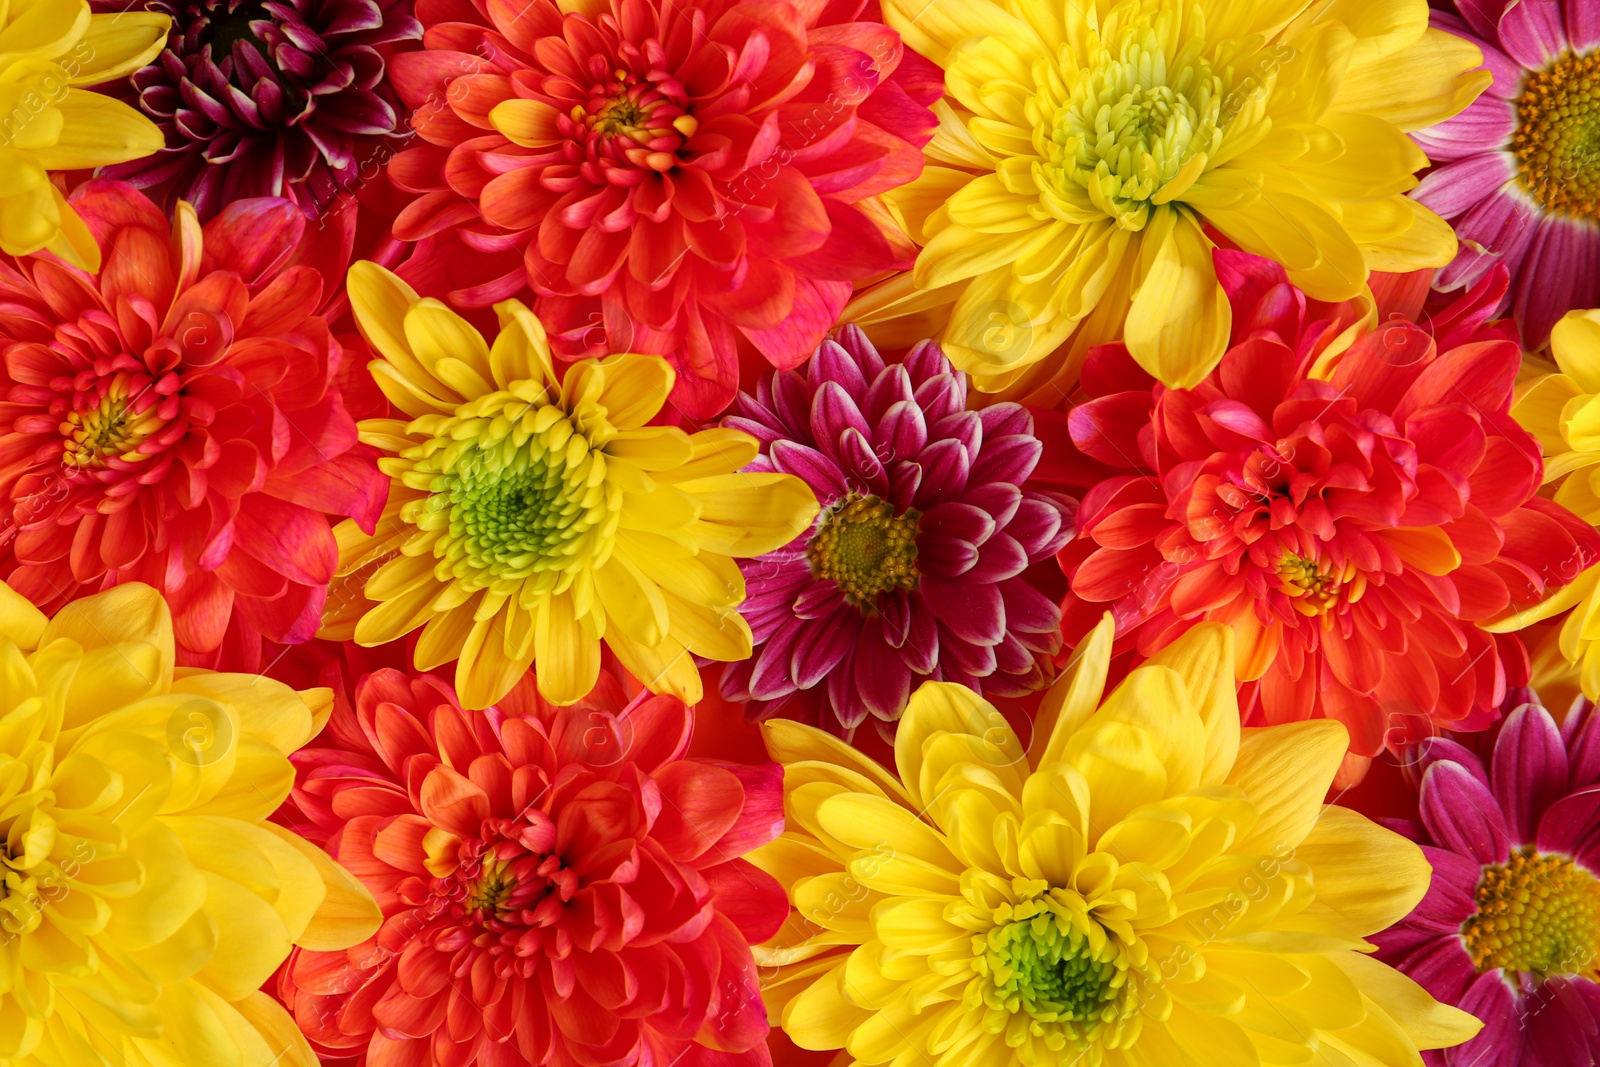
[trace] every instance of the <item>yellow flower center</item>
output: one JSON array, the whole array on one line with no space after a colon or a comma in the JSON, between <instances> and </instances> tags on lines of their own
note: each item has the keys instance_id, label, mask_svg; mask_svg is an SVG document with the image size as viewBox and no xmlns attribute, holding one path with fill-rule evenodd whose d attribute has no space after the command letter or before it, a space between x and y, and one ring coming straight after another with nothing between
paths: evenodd
<instances>
[{"instance_id":1,"label":"yellow flower center","mask_svg":"<svg viewBox=\"0 0 1600 1067\"><path fill-rule=\"evenodd\" d=\"M119 374L111 382L98 402L81 411L70 411L59 429L65 440L63 462L70 467L89 468L104 467L110 457L133 461L149 458L136 453L137 447L161 429L166 423L157 415L158 405L149 402L140 410L135 410L149 386L144 384L135 392L125 374Z\"/></svg>"},{"instance_id":2,"label":"yellow flower center","mask_svg":"<svg viewBox=\"0 0 1600 1067\"><path fill-rule=\"evenodd\" d=\"M567 412L547 402L544 390L534 382L518 382L508 391L490 394L472 402L452 417L426 417L412 426L430 431L432 439L400 454L413 465L402 477L406 485L429 492L428 498L408 504L401 518L423 530L439 532L433 550L443 569L470 592L498 583L534 579L539 591L560 592L569 587L576 572L608 558L618 526L623 494L605 482L606 460L575 427Z\"/></svg>"},{"instance_id":3,"label":"yellow flower center","mask_svg":"<svg viewBox=\"0 0 1600 1067\"><path fill-rule=\"evenodd\" d=\"M1508 863L1484 867L1476 892L1477 911L1463 923L1459 933L1479 973L1499 968L1541 977L1591 972L1600 953L1600 881L1566 857L1540 854L1530 847L1513 853Z\"/></svg>"},{"instance_id":4,"label":"yellow flower center","mask_svg":"<svg viewBox=\"0 0 1600 1067\"><path fill-rule=\"evenodd\" d=\"M505 864L490 855L484 858L482 870L476 880L467 889L467 906L468 910L498 912L516 886L516 880L508 874Z\"/></svg>"},{"instance_id":5,"label":"yellow flower center","mask_svg":"<svg viewBox=\"0 0 1600 1067\"><path fill-rule=\"evenodd\" d=\"M836 582L847 601L859 607L871 609L882 592L914 588L918 581L916 536L921 513L912 508L897 516L892 505L876 496L851 496L826 513L805 552L816 577Z\"/></svg>"},{"instance_id":6,"label":"yellow flower center","mask_svg":"<svg viewBox=\"0 0 1600 1067\"><path fill-rule=\"evenodd\" d=\"M1118 54L1104 48L1095 64L1071 82L1053 75L1029 103L1029 118L1042 136L1036 146L1045 161L1038 185L1048 189L1071 181L1083 187L1095 205L1128 229L1140 229L1147 223L1152 205L1166 204L1182 195L1221 147L1225 123L1223 83L1193 45L1170 62L1153 27L1146 27L1127 36ZM1063 46L1061 69L1070 71L1076 65L1069 46ZM1063 84L1071 84L1071 90L1061 94Z\"/></svg>"},{"instance_id":7,"label":"yellow flower center","mask_svg":"<svg viewBox=\"0 0 1600 1067\"><path fill-rule=\"evenodd\" d=\"M1343 576L1312 559L1286 554L1278 564L1279 590L1291 598L1294 609L1305 616L1320 616L1338 604L1344 583Z\"/></svg>"},{"instance_id":8,"label":"yellow flower center","mask_svg":"<svg viewBox=\"0 0 1600 1067\"><path fill-rule=\"evenodd\" d=\"M1588 219L1600 218L1600 51L1581 56L1568 53L1552 63L1546 70L1527 74L1517 103L1518 127L1513 136L1512 149L1517 160L1519 181L1547 212Z\"/></svg>"},{"instance_id":9,"label":"yellow flower center","mask_svg":"<svg viewBox=\"0 0 1600 1067\"><path fill-rule=\"evenodd\" d=\"M980 976L967 987L967 1006L975 1011L987 1007L988 1028L1003 1027L1008 1034L1017 1025L1043 1040L1051 1050L1124 1047L1138 1034L1138 1024L1127 1025L1141 1010L1135 991L1141 977L1130 945L1100 925L1088 912L1083 901L1073 890L1042 888L1035 882L1022 888L1039 891L1015 904L1003 903L993 911L994 927L973 938L974 968Z\"/></svg>"}]
</instances>

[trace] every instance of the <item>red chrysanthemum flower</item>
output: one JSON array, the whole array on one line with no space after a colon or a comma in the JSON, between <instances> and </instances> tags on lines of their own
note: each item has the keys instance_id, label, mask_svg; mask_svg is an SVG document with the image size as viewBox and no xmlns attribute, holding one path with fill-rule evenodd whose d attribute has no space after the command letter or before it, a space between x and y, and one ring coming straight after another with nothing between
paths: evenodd
<instances>
[{"instance_id":1,"label":"red chrysanthemum flower","mask_svg":"<svg viewBox=\"0 0 1600 1067\"><path fill-rule=\"evenodd\" d=\"M942 94L941 73L881 24L874 0L795 6L784 0L605 0L587 14L552 1L459 0L421 8L427 51L393 58L390 70L424 143L397 156L388 173L399 187L421 195L396 219L395 236L414 242L457 231L464 246L451 254L425 243L404 274L423 291L448 289L463 306L485 306L531 286L554 347L567 359L630 350L665 355L679 372L673 399L687 415L708 418L735 396L740 348L753 348L782 370L800 364L833 325L855 282L910 265L914 249L877 196L916 177L937 122L927 107Z\"/></svg>"},{"instance_id":2,"label":"red chrysanthemum flower","mask_svg":"<svg viewBox=\"0 0 1600 1067\"><path fill-rule=\"evenodd\" d=\"M130 580L150 584L167 596L181 653L190 663L209 663L230 649L243 655L263 637L278 642L306 641L317 628L338 554L327 513L376 523L389 482L362 445L336 385L343 350L318 311L326 296L338 294L351 234L347 226L315 230L292 202L275 198L236 202L202 229L192 210L180 208L175 226L143 195L122 183L93 180L71 199L99 243L105 266L98 278L47 256L0 259L0 492L10 500L0 532L0 578L50 612L80 596Z\"/></svg>"},{"instance_id":3,"label":"red chrysanthemum flower","mask_svg":"<svg viewBox=\"0 0 1600 1067\"><path fill-rule=\"evenodd\" d=\"M339 699L322 743L294 754L298 782L280 818L323 846L371 889L386 918L376 937L345 952L297 952L280 973L277 991L326 1062L423 1067L623 1067L767 1065L767 1023L750 946L775 934L789 910L778 881L739 857L778 836L783 816L780 767L685 759L694 720L680 700L641 692L629 702L617 677L603 671L594 693L572 707L556 708L539 700L531 675L499 706L466 713L444 681L382 669L358 684L354 704Z\"/></svg>"},{"instance_id":4,"label":"red chrysanthemum flower","mask_svg":"<svg viewBox=\"0 0 1600 1067\"><path fill-rule=\"evenodd\" d=\"M1564 509L1535 496L1543 472L1538 444L1507 413L1522 355L1509 324L1485 322L1507 287L1502 269L1430 323L1432 331L1396 316L1371 331L1342 331L1341 309L1311 307L1275 263L1219 251L1216 264L1234 305L1233 344L1216 371L1193 391L1165 389L1140 371L1120 345L1097 348L1083 371L1084 400L1066 419L1073 443L1103 475L1083 497L1076 541L1059 554L1073 586L1066 606L1068 639L1075 639L1110 606L1124 646L1148 656L1200 620L1226 621L1236 632L1246 720L1272 724L1315 717L1338 718L1352 737L1345 782L1358 778L1396 720L1418 714L1457 730L1486 726L1504 695L1505 681L1492 636L1472 625L1517 604L1529 604L1600 555L1595 531Z\"/></svg>"}]
</instances>

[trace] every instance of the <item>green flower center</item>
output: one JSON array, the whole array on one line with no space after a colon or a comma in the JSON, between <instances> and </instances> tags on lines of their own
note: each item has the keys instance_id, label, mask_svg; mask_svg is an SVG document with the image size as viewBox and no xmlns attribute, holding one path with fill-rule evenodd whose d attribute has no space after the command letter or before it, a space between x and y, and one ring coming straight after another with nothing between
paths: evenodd
<instances>
[{"instance_id":1,"label":"green flower center","mask_svg":"<svg viewBox=\"0 0 1600 1067\"><path fill-rule=\"evenodd\" d=\"M916 539L921 512L911 509L897 516L891 504L875 496L851 496L825 513L805 552L816 577L836 582L848 602L864 609L873 609L881 592L915 588L918 579Z\"/></svg>"},{"instance_id":2,"label":"green flower center","mask_svg":"<svg viewBox=\"0 0 1600 1067\"><path fill-rule=\"evenodd\" d=\"M1600 219L1600 50L1580 56L1569 53L1555 60L1545 71L1527 73L1516 106L1518 125L1512 139L1512 150L1517 161L1519 182L1547 212L1585 219Z\"/></svg>"},{"instance_id":3,"label":"green flower center","mask_svg":"<svg viewBox=\"0 0 1600 1067\"><path fill-rule=\"evenodd\" d=\"M1154 27L1129 36L1118 56L1107 49L1094 66L1079 76L1069 92L1060 93L1063 82L1057 75L1029 103L1029 119L1042 136L1038 149L1046 160L1046 186L1072 182L1085 188L1093 202L1126 229L1140 229L1147 223L1152 205L1164 204L1180 197L1221 147L1226 123L1224 85L1206 60L1187 51L1171 62L1160 46Z\"/></svg>"},{"instance_id":4,"label":"green flower center","mask_svg":"<svg viewBox=\"0 0 1600 1067\"><path fill-rule=\"evenodd\" d=\"M1459 933L1479 973L1499 968L1540 977L1585 973L1593 969L1600 954L1600 883L1592 874L1561 855L1541 855L1530 847L1513 853L1507 864L1484 867L1475 895L1477 911L1463 923Z\"/></svg>"},{"instance_id":5,"label":"green flower center","mask_svg":"<svg viewBox=\"0 0 1600 1067\"><path fill-rule=\"evenodd\" d=\"M985 934L973 937L974 967L980 977L967 991L968 1007L989 1010L990 1025L1012 1026L1002 1020L1028 1019L1027 1028L1044 1038L1051 1049L1118 1047L1137 1030L1125 1030L1124 1024L1138 1014L1139 1002L1133 991L1141 973L1133 965L1128 944L1109 933L1084 908L1082 900L1068 890L1052 889L1015 905L1002 905L995 913L996 924Z\"/></svg>"},{"instance_id":6,"label":"green flower center","mask_svg":"<svg viewBox=\"0 0 1600 1067\"><path fill-rule=\"evenodd\" d=\"M265 51L251 26L252 21L273 21L267 11L257 3L247 2L239 4L230 11L228 0L212 0L207 27L203 35L204 41L210 45L213 61L219 63L232 55L234 44L239 41L247 42L265 55Z\"/></svg>"},{"instance_id":7,"label":"green flower center","mask_svg":"<svg viewBox=\"0 0 1600 1067\"><path fill-rule=\"evenodd\" d=\"M430 440L401 454L413 464L402 480L411 487L426 490L430 496L407 506L402 518L423 530L439 532L433 551L444 569L469 592L500 582L535 581L537 592L563 592L578 572L608 559L619 520L621 492L605 483L606 460L574 426L566 412L546 402L536 383L514 383L511 390L479 398L452 417L427 417L412 425L431 434Z\"/></svg>"}]
</instances>

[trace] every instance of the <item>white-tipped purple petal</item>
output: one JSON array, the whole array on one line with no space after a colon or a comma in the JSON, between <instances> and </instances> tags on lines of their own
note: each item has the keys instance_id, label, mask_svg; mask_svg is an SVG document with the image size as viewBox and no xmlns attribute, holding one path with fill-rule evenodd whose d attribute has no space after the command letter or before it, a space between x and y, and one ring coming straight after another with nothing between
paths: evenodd
<instances>
[{"instance_id":1,"label":"white-tipped purple petal","mask_svg":"<svg viewBox=\"0 0 1600 1067\"><path fill-rule=\"evenodd\" d=\"M963 411L946 416L929 426L929 436L931 440L949 439L960 441L970 457L978 455L983 447L984 435L982 420L978 413Z\"/></svg>"},{"instance_id":2,"label":"white-tipped purple petal","mask_svg":"<svg viewBox=\"0 0 1600 1067\"><path fill-rule=\"evenodd\" d=\"M962 502L947 502L934 505L924 513L919 528L925 532L935 532L962 540L974 546L980 545L990 537L998 527L994 517L987 512L970 504Z\"/></svg>"},{"instance_id":3,"label":"white-tipped purple petal","mask_svg":"<svg viewBox=\"0 0 1600 1067\"><path fill-rule=\"evenodd\" d=\"M962 498L964 502L982 509L992 516L999 527L1004 527L1010 523L1016 514L1024 497L1023 492L1017 484L984 482L973 480L971 486Z\"/></svg>"},{"instance_id":4,"label":"white-tipped purple petal","mask_svg":"<svg viewBox=\"0 0 1600 1067\"><path fill-rule=\"evenodd\" d=\"M881 420L893 405L901 402L914 403L915 391L908 373L902 365L897 364L889 367L873 381L867 392L865 401L860 405L870 421Z\"/></svg>"},{"instance_id":5,"label":"white-tipped purple petal","mask_svg":"<svg viewBox=\"0 0 1600 1067\"><path fill-rule=\"evenodd\" d=\"M1593 787L1567 795L1554 803L1543 814L1537 831L1536 846L1540 852L1553 852L1569 855L1592 872L1600 876L1600 787Z\"/></svg>"},{"instance_id":6,"label":"white-tipped purple petal","mask_svg":"<svg viewBox=\"0 0 1600 1067\"><path fill-rule=\"evenodd\" d=\"M792 660L792 679L796 687L806 689L813 687L841 662L856 643L861 631L862 622L860 614L842 610L834 613L825 625L806 626L796 644Z\"/></svg>"},{"instance_id":7,"label":"white-tipped purple petal","mask_svg":"<svg viewBox=\"0 0 1600 1067\"><path fill-rule=\"evenodd\" d=\"M910 598L909 625L905 642L900 648L901 657L909 669L921 675L927 675L934 671L939 661L940 651L936 621L931 611L918 595Z\"/></svg>"},{"instance_id":8,"label":"white-tipped purple petal","mask_svg":"<svg viewBox=\"0 0 1600 1067\"><path fill-rule=\"evenodd\" d=\"M865 437L857 429L849 428L840 438L840 457L851 479L869 494L882 497L888 493L889 485L884 466Z\"/></svg>"},{"instance_id":9,"label":"white-tipped purple petal","mask_svg":"<svg viewBox=\"0 0 1600 1067\"><path fill-rule=\"evenodd\" d=\"M1497 262L1515 273L1541 221L1538 211L1517 188L1513 179L1455 222L1455 226L1461 245L1456 259L1442 270L1438 283L1441 287L1454 288L1476 284Z\"/></svg>"},{"instance_id":10,"label":"white-tipped purple petal","mask_svg":"<svg viewBox=\"0 0 1600 1067\"><path fill-rule=\"evenodd\" d=\"M891 647L882 631L879 618L867 619L862 631L860 645L855 658L854 681L863 702L874 715L887 719L897 719L905 707L910 695L912 675L899 653Z\"/></svg>"},{"instance_id":11,"label":"white-tipped purple petal","mask_svg":"<svg viewBox=\"0 0 1600 1067\"><path fill-rule=\"evenodd\" d=\"M1006 533L997 533L979 548L977 562L967 576L967 580L974 582L997 583L1021 574L1029 565L1029 558L1020 543Z\"/></svg>"},{"instance_id":12,"label":"white-tipped purple petal","mask_svg":"<svg viewBox=\"0 0 1600 1067\"><path fill-rule=\"evenodd\" d=\"M813 355L808 368L809 382L814 390L826 382L835 382L851 396L860 397L866 394L868 382L857 359L836 342L825 340Z\"/></svg>"},{"instance_id":13,"label":"white-tipped purple petal","mask_svg":"<svg viewBox=\"0 0 1600 1067\"><path fill-rule=\"evenodd\" d=\"M926 418L930 424L948 415L965 409L965 391L963 380L954 375L946 374L929 379L918 386L914 394L916 402L922 406Z\"/></svg>"},{"instance_id":14,"label":"white-tipped purple petal","mask_svg":"<svg viewBox=\"0 0 1600 1067\"><path fill-rule=\"evenodd\" d=\"M881 374L885 367L883 359L862 330L852 323L840 327L836 335L836 342L859 365L866 380L870 382Z\"/></svg>"},{"instance_id":15,"label":"white-tipped purple petal","mask_svg":"<svg viewBox=\"0 0 1600 1067\"><path fill-rule=\"evenodd\" d=\"M971 480L976 484L997 483L1021 485L1032 473L1042 455L1043 447L1036 437L1012 435L989 441L972 469Z\"/></svg>"},{"instance_id":16,"label":"white-tipped purple petal","mask_svg":"<svg viewBox=\"0 0 1600 1067\"><path fill-rule=\"evenodd\" d=\"M1563 218L1547 217L1540 222L1516 274L1514 297L1523 343L1535 350L1547 341L1552 328L1568 311L1600 306L1600 234L1586 223Z\"/></svg>"},{"instance_id":17,"label":"white-tipped purple petal","mask_svg":"<svg viewBox=\"0 0 1600 1067\"><path fill-rule=\"evenodd\" d=\"M1569 790L1575 791L1600 784L1600 716L1593 702L1581 697L1562 723L1562 739L1568 752L1569 768Z\"/></svg>"},{"instance_id":18,"label":"white-tipped purple petal","mask_svg":"<svg viewBox=\"0 0 1600 1067\"><path fill-rule=\"evenodd\" d=\"M942 580L953 580L965 574L975 566L979 558L979 549L966 540L936 531L924 532L917 539L917 568L920 574L927 578Z\"/></svg>"},{"instance_id":19,"label":"white-tipped purple petal","mask_svg":"<svg viewBox=\"0 0 1600 1067\"><path fill-rule=\"evenodd\" d=\"M837 383L827 382L817 389L812 399L809 424L817 449L837 463L840 459L839 448L841 435L848 429L855 429L864 436L870 436L871 430L854 400Z\"/></svg>"},{"instance_id":20,"label":"white-tipped purple petal","mask_svg":"<svg viewBox=\"0 0 1600 1067\"><path fill-rule=\"evenodd\" d=\"M911 459L917 456L928 442L928 429L921 410L912 400L897 402L889 406L873 431L872 444L886 463L899 459Z\"/></svg>"},{"instance_id":21,"label":"white-tipped purple petal","mask_svg":"<svg viewBox=\"0 0 1600 1067\"><path fill-rule=\"evenodd\" d=\"M1478 155L1508 148L1516 123L1515 109L1511 102L1487 94L1480 97L1460 113L1428 129L1414 133L1413 137L1431 160L1441 163L1466 160Z\"/></svg>"},{"instance_id":22,"label":"white-tipped purple petal","mask_svg":"<svg viewBox=\"0 0 1600 1067\"><path fill-rule=\"evenodd\" d=\"M952 634L964 641L987 646L998 642L1005 633L1005 615L1002 597L997 586L925 579L918 584L921 597L941 623L949 628Z\"/></svg>"},{"instance_id":23,"label":"white-tipped purple petal","mask_svg":"<svg viewBox=\"0 0 1600 1067\"><path fill-rule=\"evenodd\" d=\"M1424 776L1419 803L1421 818L1436 841L1442 846L1472 858L1481 864L1505 863L1510 855L1511 836L1500 808L1493 795L1459 765L1442 761L1432 765Z\"/></svg>"},{"instance_id":24,"label":"white-tipped purple petal","mask_svg":"<svg viewBox=\"0 0 1600 1067\"><path fill-rule=\"evenodd\" d=\"M1056 543L1064 525L1064 516L1060 510L1045 500L1030 496L1022 501L1016 515L1005 528L1007 533L1018 540L1026 553L1032 558L1037 559L1054 552Z\"/></svg>"},{"instance_id":25,"label":"white-tipped purple petal","mask_svg":"<svg viewBox=\"0 0 1600 1067\"><path fill-rule=\"evenodd\" d=\"M1014 435L1032 436L1034 432L1033 418L1026 408L1019 404L1011 403L997 403L979 411L986 439Z\"/></svg>"},{"instance_id":26,"label":"white-tipped purple petal","mask_svg":"<svg viewBox=\"0 0 1600 1067\"><path fill-rule=\"evenodd\" d=\"M1518 844L1532 844L1539 831L1539 823L1547 808L1567 792L1568 769L1566 752L1557 725L1548 711L1539 705L1525 704L1511 713L1497 739L1490 769L1493 793L1504 813L1512 840Z\"/></svg>"},{"instance_id":27,"label":"white-tipped purple petal","mask_svg":"<svg viewBox=\"0 0 1600 1067\"><path fill-rule=\"evenodd\" d=\"M1026 633L1054 633L1060 625L1060 606L1019 577L999 584L1008 628Z\"/></svg>"},{"instance_id":28,"label":"white-tipped purple petal","mask_svg":"<svg viewBox=\"0 0 1600 1067\"><path fill-rule=\"evenodd\" d=\"M843 473L835 462L816 449L786 440L772 443L769 453L774 470L798 477L810 487L824 506L845 497L849 488Z\"/></svg>"},{"instance_id":29,"label":"white-tipped purple petal","mask_svg":"<svg viewBox=\"0 0 1600 1067\"><path fill-rule=\"evenodd\" d=\"M933 341L923 341L913 347L906 355L903 364L909 375L914 389L919 389L924 383L940 377L953 375L953 368L937 343Z\"/></svg>"},{"instance_id":30,"label":"white-tipped purple petal","mask_svg":"<svg viewBox=\"0 0 1600 1067\"><path fill-rule=\"evenodd\" d=\"M917 459L922 468L921 484L912 499L912 505L920 510L927 508L940 499L959 495L968 485L970 465L968 452L958 441L948 439L933 443L923 450Z\"/></svg>"}]
</instances>

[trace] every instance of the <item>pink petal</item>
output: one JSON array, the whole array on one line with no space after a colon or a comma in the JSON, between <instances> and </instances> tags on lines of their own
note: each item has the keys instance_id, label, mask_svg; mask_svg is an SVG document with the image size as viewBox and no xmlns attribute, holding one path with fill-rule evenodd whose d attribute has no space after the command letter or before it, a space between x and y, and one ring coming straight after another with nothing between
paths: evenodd
<instances>
[{"instance_id":1,"label":"pink petal","mask_svg":"<svg viewBox=\"0 0 1600 1067\"><path fill-rule=\"evenodd\" d=\"M1533 236L1516 276L1514 299L1523 342L1531 351L1543 347L1555 323L1570 310L1591 308L1600 305L1600 233L1588 228L1588 224L1554 218L1545 218Z\"/></svg>"},{"instance_id":2,"label":"pink petal","mask_svg":"<svg viewBox=\"0 0 1600 1067\"><path fill-rule=\"evenodd\" d=\"M1529 69L1541 69L1568 50L1567 36L1558 0L1519 0L1501 16L1498 28L1500 41L1510 55Z\"/></svg>"},{"instance_id":3,"label":"pink petal","mask_svg":"<svg viewBox=\"0 0 1600 1067\"><path fill-rule=\"evenodd\" d=\"M1469 156L1437 167L1428 174L1413 194L1414 198L1447 220L1462 214L1492 195L1516 174L1514 157L1503 151Z\"/></svg>"},{"instance_id":4,"label":"pink petal","mask_svg":"<svg viewBox=\"0 0 1600 1067\"><path fill-rule=\"evenodd\" d=\"M1580 53L1588 52L1595 44L1600 43L1600 5L1596 5L1592 0L1564 0L1565 26L1569 42L1573 51Z\"/></svg>"},{"instance_id":5,"label":"pink petal","mask_svg":"<svg viewBox=\"0 0 1600 1067\"><path fill-rule=\"evenodd\" d=\"M1413 138L1434 162L1454 161L1507 146L1517 123L1513 105L1506 100L1485 93L1460 113L1436 125L1414 133Z\"/></svg>"},{"instance_id":6,"label":"pink petal","mask_svg":"<svg viewBox=\"0 0 1600 1067\"><path fill-rule=\"evenodd\" d=\"M1548 711L1539 705L1525 704L1510 714L1497 740L1490 770L1495 798L1506 815L1509 832L1518 844L1532 843L1538 832L1539 823L1547 808L1566 792L1568 770L1566 753L1557 725Z\"/></svg>"},{"instance_id":7,"label":"pink petal","mask_svg":"<svg viewBox=\"0 0 1600 1067\"><path fill-rule=\"evenodd\" d=\"M1439 288L1450 289L1476 284L1497 263L1503 263L1509 271L1515 271L1535 233L1540 216L1537 208L1530 203L1513 178L1455 222L1455 227L1462 246L1457 258L1441 272L1438 282Z\"/></svg>"},{"instance_id":8,"label":"pink petal","mask_svg":"<svg viewBox=\"0 0 1600 1067\"><path fill-rule=\"evenodd\" d=\"M1473 858L1481 864L1504 863L1509 858L1510 836L1495 797L1459 765L1441 761L1433 765L1424 776L1423 787L1419 800L1420 814L1429 831L1440 845L1453 851Z\"/></svg>"}]
</instances>

